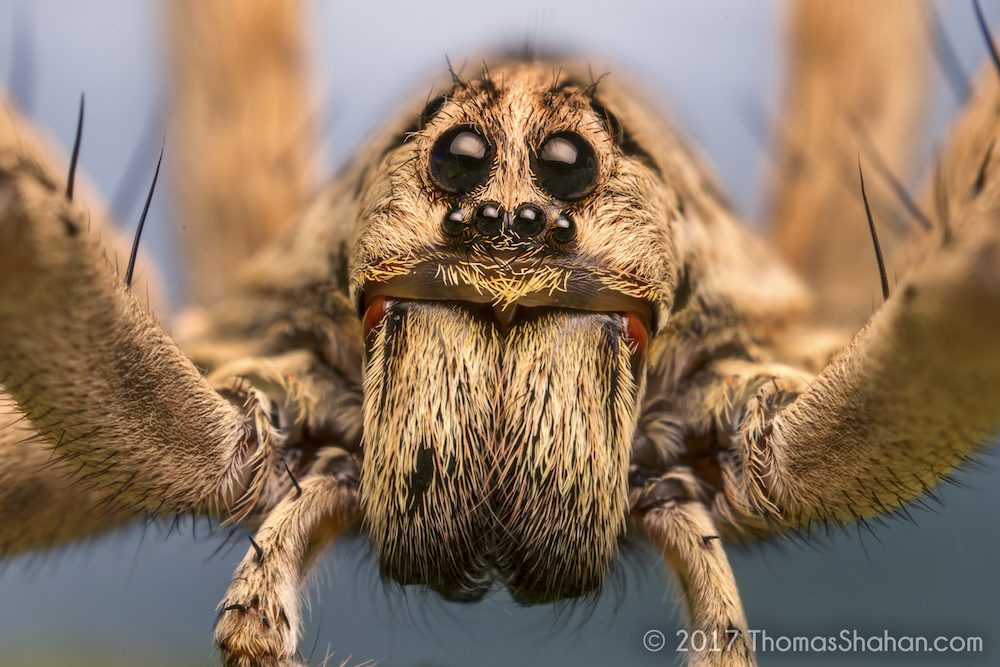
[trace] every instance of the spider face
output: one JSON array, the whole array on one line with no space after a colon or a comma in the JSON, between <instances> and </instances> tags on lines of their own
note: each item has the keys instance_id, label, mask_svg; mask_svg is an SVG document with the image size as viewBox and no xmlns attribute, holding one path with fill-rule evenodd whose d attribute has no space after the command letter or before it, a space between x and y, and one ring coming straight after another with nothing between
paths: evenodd
<instances>
[{"instance_id":1,"label":"spider face","mask_svg":"<svg viewBox=\"0 0 1000 667\"><path fill-rule=\"evenodd\" d=\"M671 194L652 160L643 161L624 151L622 122L590 86L553 64L512 62L490 67L479 80L459 81L420 112L417 123L398 133L362 181L359 232L351 263L351 292L362 314L367 345L362 498L367 524L384 572L405 583L427 583L450 597L469 599L486 594L493 580L507 584L524 602L575 597L597 588L615 557L627 515L629 449L643 395L646 345L669 311L675 270L668 226ZM420 392L410 379L416 366L435 388ZM409 390L431 397L415 406Z\"/></svg>"},{"instance_id":2,"label":"spider face","mask_svg":"<svg viewBox=\"0 0 1000 667\"><path fill-rule=\"evenodd\" d=\"M629 130L613 115L618 88L593 85L555 63L513 63L493 66L480 80L456 81L447 92L407 119L373 149L381 155L360 178L360 229L351 258L351 295L363 312L377 294L428 300L451 300L499 306L508 320L516 307L552 307L603 312L635 312L652 334L669 309L676 266L667 224L676 198L649 155L628 152L635 147L624 140Z\"/></svg>"},{"instance_id":3,"label":"spider face","mask_svg":"<svg viewBox=\"0 0 1000 667\"><path fill-rule=\"evenodd\" d=\"M179 1L175 48L192 58L178 67L178 147L181 183L198 203L181 215L190 234L217 231L225 241L196 242L190 273L218 290L178 346L140 304L142 289L123 283L94 238L111 236L59 182L66 170L47 161L14 109L0 115L0 285L0 396L10 398L24 418L0 416L0 554L40 549L113 528L139 510L162 516L189 513L248 522L254 537L219 608L215 638L226 665L297 664L300 587L320 547L354 524L363 525L383 572L401 583L428 586L455 600L473 600L502 585L524 603L576 597L599 589L623 537L646 534L682 584L692 635L726 638L726 653L690 653L691 664L754 665L747 624L722 543L846 523L900 510L1000 429L995 276L995 88L984 88L986 114L974 103L941 162L934 221L925 221L933 253L908 274L849 347L802 314L802 286L781 261L833 257L834 275L821 276L829 261L803 266L826 316L837 311L834 292L868 295L873 284L850 259L869 256L868 237L833 248L856 228L849 187L824 191L830 164L857 168L853 138L840 136L832 148L795 129L818 123L821 137L836 136L847 117L871 130L874 144L891 147L918 107L908 75L919 63L889 57L926 31L919 4L803 3L795 32L808 94L791 104L783 143L772 249L742 230L701 166L658 114L618 84L544 62L497 62L476 78L452 80L429 104L423 98L368 148L301 218L278 213L307 208L307 167L294 158L310 152L305 105L290 85L302 71L286 47L298 38L238 29L236 0L227 16ZM235 241L273 237L259 227L288 219L297 227L250 262L240 286L210 278L236 274L218 265L245 261ZM265 58L224 65L236 48L212 51L230 33ZM281 75L260 87L268 72L241 66L269 59ZM873 89L858 87L857 52ZM814 60L818 42L839 52ZM235 132L218 118L249 120ZM907 163L892 147L889 163ZM119 502L129 513L101 511Z\"/></svg>"}]
</instances>

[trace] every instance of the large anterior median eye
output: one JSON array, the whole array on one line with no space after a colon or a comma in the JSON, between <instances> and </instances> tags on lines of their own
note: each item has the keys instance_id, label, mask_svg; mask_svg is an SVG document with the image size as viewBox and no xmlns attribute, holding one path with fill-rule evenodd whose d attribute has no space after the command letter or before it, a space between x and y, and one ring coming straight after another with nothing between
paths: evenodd
<instances>
[{"instance_id":1,"label":"large anterior median eye","mask_svg":"<svg viewBox=\"0 0 1000 667\"><path fill-rule=\"evenodd\" d=\"M447 192L465 194L476 188L488 178L493 162L494 148L471 126L464 125L452 128L439 137L432 148L429 167L431 176L438 185Z\"/></svg>"},{"instance_id":2,"label":"large anterior median eye","mask_svg":"<svg viewBox=\"0 0 1000 667\"><path fill-rule=\"evenodd\" d=\"M594 150L584 138L572 132L559 132L548 137L534 157L532 166L538 185L555 197L564 200L573 200L582 198L591 192L595 186L597 175L597 165Z\"/></svg>"}]
</instances>

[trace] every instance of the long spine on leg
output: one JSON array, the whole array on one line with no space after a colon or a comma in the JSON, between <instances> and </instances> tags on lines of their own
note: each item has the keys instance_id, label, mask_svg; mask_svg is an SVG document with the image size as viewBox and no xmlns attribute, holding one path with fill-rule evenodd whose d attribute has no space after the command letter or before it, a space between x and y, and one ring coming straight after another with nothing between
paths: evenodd
<instances>
[{"instance_id":1,"label":"long spine on leg","mask_svg":"<svg viewBox=\"0 0 1000 667\"><path fill-rule=\"evenodd\" d=\"M1000 204L1000 173L992 164L993 148L1000 133L996 107L1000 94L1000 79L991 64L982 74L973 97L950 138L935 182L940 231L914 239L913 257L919 257L885 303L849 345L798 398L770 419L748 419L742 430L742 467L746 491L759 509L794 525L818 519L842 522L888 512L927 491L1000 428L1000 346L995 335L1000 323L1000 231L996 222Z\"/></svg>"},{"instance_id":2,"label":"long spine on leg","mask_svg":"<svg viewBox=\"0 0 1000 667\"><path fill-rule=\"evenodd\" d=\"M87 229L86 213L72 204L32 164L14 153L0 154L0 294L0 380L33 425L64 458L125 503L160 514L186 511L235 485L245 461L257 448L256 435L239 409L218 395L125 286Z\"/></svg>"},{"instance_id":3,"label":"long spine on leg","mask_svg":"<svg viewBox=\"0 0 1000 667\"><path fill-rule=\"evenodd\" d=\"M777 507L787 522L798 523L814 518L844 522L889 511L930 488L1000 426L1000 349L995 334L1000 324L1000 237L981 243L966 244L941 253L898 287L896 294L802 394L769 422L754 420L746 422L742 431L743 469L749 480L748 489L760 508Z\"/></svg>"},{"instance_id":4,"label":"long spine on leg","mask_svg":"<svg viewBox=\"0 0 1000 667\"><path fill-rule=\"evenodd\" d=\"M781 252L817 292L816 317L824 322L855 326L870 312L872 292L878 284L861 195L856 185L858 155L868 164L885 164L892 172L869 182L869 198L886 247L890 267L897 267L899 254L892 252L893 232L909 229L909 223L889 224L900 220L903 208L890 182L906 182L915 139L921 131L927 105L929 53L924 4L899 0L871 3L860 0L811 0L792 4L789 29L790 73L778 141L777 167L772 186L771 234Z\"/></svg>"}]
</instances>

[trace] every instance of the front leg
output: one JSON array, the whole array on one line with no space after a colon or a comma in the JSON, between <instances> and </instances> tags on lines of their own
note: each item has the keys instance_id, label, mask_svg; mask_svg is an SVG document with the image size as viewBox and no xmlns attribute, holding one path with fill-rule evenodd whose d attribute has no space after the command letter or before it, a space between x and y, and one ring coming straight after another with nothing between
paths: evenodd
<instances>
[{"instance_id":1,"label":"front leg","mask_svg":"<svg viewBox=\"0 0 1000 667\"><path fill-rule=\"evenodd\" d=\"M1000 321L1000 237L956 243L923 266L898 287L897 291L852 342L797 398L768 418L748 405L739 435L738 486L758 511L784 523L801 526L817 520L842 523L891 511L931 488L1000 428L1000 346L995 335Z\"/></svg>"},{"instance_id":2,"label":"front leg","mask_svg":"<svg viewBox=\"0 0 1000 667\"><path fill-rule=\"evenodd\" d=\"M293 491L271 511L258 531L221 604L215 635L225 665L233 667L272 667L300 665L294 658L301 629L300 594L310 564L326 544L354 522L358 515L358 468L354 458L339 450L329 450L321 461L322 473L312 475L301 482L301 493Z\"/></svg>"},{"instance_id":3,"label":"front leg","mask_svg":"<svg viewBox=\"0 0 1000 667\"><path fill-rule=\"evenodd\" d=\"M0 388L0 558L53 547L120 527L134 518L136 513L122 506L108 493L89 481L80 477L71 466L52 454L50 447L16 410L7 412L9 399Z\"/></svg>"},{"instance_id":4,"label":"front leg","mask_svg":"<svg viewBox=\"0 0 1000 667\"><path fill-rule=\"evenodd\" d=\"M691 632L684 647L687 651L689 667L746 667L756 665L745 616L734 577L713 519L705 505L695 499L691 487L694 479L683 470L679 469L646 486L634 512L647 536L662 552L681 584Z\"/></svg>"},{"instance_id":5,"label":"front leg","mask_svg":"<svg viewBox=\"0 0 1000 667\"><path fill-rule=\"evenodd\" d=\"M33 426L62 457L125 505L158 514L183 513L203 502L235 492L244 465L259 452L257 435L240 410L216 393L116 274L96 239L88 230L88 214L66 198L30 157L5 149L0 150L0 381Z\"/></svg>"}]
</instances>

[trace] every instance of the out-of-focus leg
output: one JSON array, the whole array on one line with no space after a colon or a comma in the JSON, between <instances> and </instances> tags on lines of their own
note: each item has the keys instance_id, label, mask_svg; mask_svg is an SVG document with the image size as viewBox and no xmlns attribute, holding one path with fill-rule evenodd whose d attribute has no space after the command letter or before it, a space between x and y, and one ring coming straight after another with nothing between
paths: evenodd
<instances>
[{"instance_id":1,"label":"out-of-focus leg","mask_svg":"<svg viewBox=\"0 0 1000 667\"><path fill-rule=\"evenodd\" d=\"M173 76L171 150L178 201L175 209L188 260L187 272L192 293L203 304L233 293L243 261L288 225L314 192L316 159L312 109L308 100L304 4L298 0L180 0L169 3L170 51Z\"/></svg>"}]
</instances>

